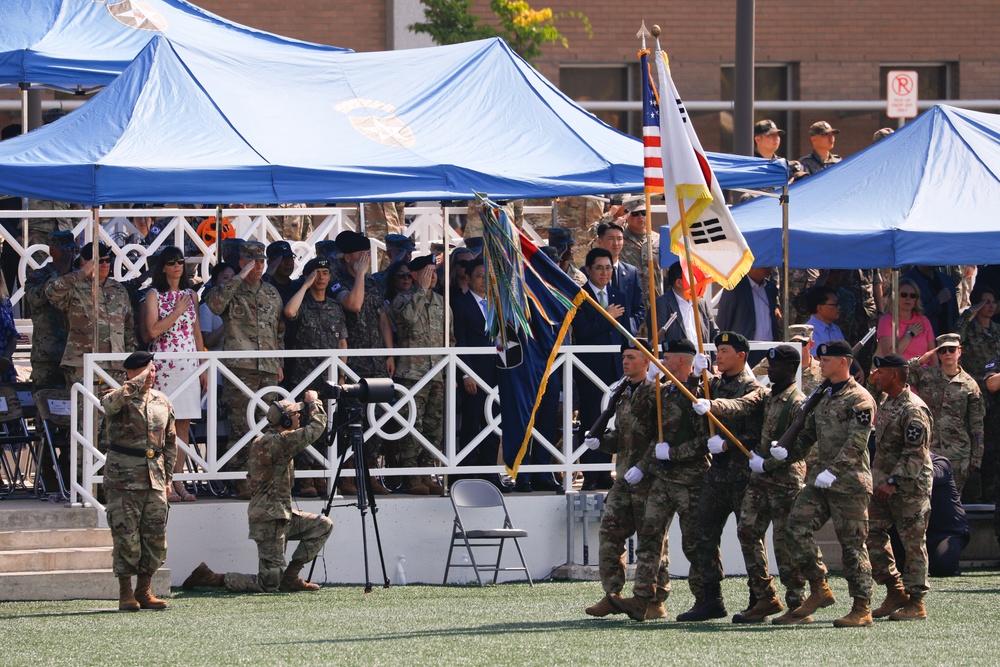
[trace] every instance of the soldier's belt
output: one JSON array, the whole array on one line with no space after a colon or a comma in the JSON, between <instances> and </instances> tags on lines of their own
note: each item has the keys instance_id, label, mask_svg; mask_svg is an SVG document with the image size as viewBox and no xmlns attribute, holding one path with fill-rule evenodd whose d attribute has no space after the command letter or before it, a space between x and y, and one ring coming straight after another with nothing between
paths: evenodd
<instances>
[{"instance_id":1,"label":"soldier's belt","mask_svg":"<svg viewBox=\"0 0 1000 667\"><path fill-rule=\"evenodd\" d=\"M151 448L143 449L145 450L119 446L115 445L111 445L108 450L118 453L131 456L142 457L150 459L158 457L162 454L162 449L158 450Z\"/></svg>"}]
</instances>

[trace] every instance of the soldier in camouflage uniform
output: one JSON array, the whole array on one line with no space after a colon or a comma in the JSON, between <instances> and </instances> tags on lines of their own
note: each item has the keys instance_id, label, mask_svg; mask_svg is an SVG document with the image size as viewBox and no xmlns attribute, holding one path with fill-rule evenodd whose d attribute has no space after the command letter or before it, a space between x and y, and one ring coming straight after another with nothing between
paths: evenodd
<instances>
[{"instance_id":1,"label":"soldier in camouflage uniform","mask_svg":"<svg viewBox=\"0 0 1000 667\"><path fill-rule=\"evenodd\" d=\"M411 238L401 234L388 234L384 240L386 251L381 260L380 264L381 270L371 275L380 285L384 292L387 288L387 283L388 267L397 262L409 262L412 258L412 253L415 249L415 243Z\"/></svg>"},{"instance_id":2,"label":"soldier in camouflage uniform","mask_svg":"<svg viewBox=\"0 0 1000 667\"><path fill-rule=\"evenodd\" d=\"M576 284L583 286L587 281L585 274L573 265L573 255L576 243L571 230L560 227L553 227L548 230L548 239L549 245L555 248L559 258L558 262L559 266Z\"/></svg>"},{"instance_id":3,"label":"soldier in camouflage uniform","mask_svg":"<svg viewBox=\"0 0 1000 667\"><path fill-rule=\"evenodd\" d=\"M795 382L795 375L799 365L799 353L792 345L779 345L769 351L768 376L772 385L762 392L753 392L740 399L701 399L694 411L701 412L711 409L713 414L722 419L759 413L763 422L760 441L749 464L752 474L740 509L737 533L746 565L752 593L757 604L733 616L733 623L757 623L782 610L769 571L767 551L764 540L768 526L773 523L773 542L780 578L786 590L786 603L793 609L801 605L805 596L805 580L789 553L785 533L788 516L795 498L804 484L806 469L804 458L806 453L777 446L777 442L795 418L805 398Z\"/></svg>"},{"instance_id":4,"label":"soldier in camouflage uniform","mask_svg":"<svg viewBox=\"0 0 1000 667\"><path fill-rule=\"evenodd\" d=\"M293 458L320 437L326 426L326 413L314 390L305 392L304 404L293 404L287 401L273 403L267 414L270 429L253 442L248 460L249 478L253 496L248 506L249 536L257 545L259 566L257 574L215 573L202 562L181 585L188 590L200 586L224 587L232 592L316 591L320 585L303 581L299 576L302 568L320 553L333 529L333 523L328 517L292 509L291 489L294 475ZM285 555L288 541L299 542L286 569ZM304 414L309 418L309 424L299 427Z\"/></svg>"},{"instance_id":5,"label":"soldier in camouflage uniform","mask_svg":"<svg viewBox=\"0 0 1000 667\"><path fill-rule=\"evenodd\" d=\"M981 390L985 390L982 379L986 364L1000 355L1000 324L991 320L997 309L997 297L991 289L979 288L973 295L975 304L966 310L962 315L956 329L962 349L962 368L978 382Z\"/></svg>"},{"instance_id":6,"label":"soldier in camouflage uniform","mask_svg":"<svg viewBox=\"0 0 1000 667\"><path fill-rule=\"evenodd\" d=\"M959 364L962 354L959 334L944 334L936 338L937 347L909 363L909 382L933 414L933 427L930 439L931 451L948 459L952 466L955 485L960 496L970 473L981 468L983 455L985 405L978 383ZM939 357L939 366L921 366L935 356Z\"/></svg>"},{"instance_id":7,"label":"soldier in camouflage uniform","mask_svg":"<svg viewBox=\"0 0 1000 667\"><path fill-rule=\"evenodd\" d=\"M801 571L810 584L811 592L801 606L788 612L788 623L811 623L815 610L834 604L835 599L826 582L827 570L815 542L814 533L830 518L842 548L844 572L854 604L851 613L833 623L837 627L859 627L873 624L869 607L872 590L871 564L865 542L868 534L868 506L872 488L868 446L875 406L872 396L850 376L852 349L846 341L834 340L820 345L817 351L825 378L832 382L813 411L809 413L795 444L795 451L810 449L816 442L816 464L809 468L805 486L796 498L790 514L786 538Z\"/></svg>"},{"instance_id":8,"label":"soldier in camouflage uniform","mask_svg":"<svg viewBox=\"0 0 1000 667\"><path fill-rule=\"evenodd\" d=\"M239 265L242 270L225 285L212 288L205 297L205 303L211 311L222 318L224 327L224 351L267 351L284 349L284 325L282 300L276 288L262 281L266 258L264 245L254 240L241 243ZM276 358L229 358L223 362L251 393L265 387L278 385L283 376L281 360ZM228 447L233 447L251 429L246 419L250 397L228 379L223 388L223 402L229 415L230 427ZM245 446L226 463L224 470L243 470L246 464L247 450ZM239 499L247 500L251 497L246 480L239 480L235 486Z\"/></svg>"},{"instance_id":9,"label":"soldier in camouflage uniform","mask_svg":"<svg viewBox=\"0 0 1000 667\"><path fill-rule=\"evenodd\" d=\"M803 323L810 319L812 314L809 310L807 303L807 295L810 289L817 285L820 274L820 269L790 269L788 283L789 304L792 312L789 322L796 323Z\"/></svg>"},{"instance_id":10,"label":"soldier in camouflage uniform","mask_svg":"<svg viewBox=\"0 0 1000 667\"><path fill-rule=\"evenodd\" d=\"M74 226L78 219L65 217L55 217L51 218L33 218L26 221L28 225L28 246L47 244L49 233L60 231L72 233ZM28 199L28 210L39 211L50 211L57 212L62 211L77 210L81 207L69 203L44 200Z\"/></svg>"},{"instance_id":11,"label":"soldier in camouflage uniform","mask_svg":"<svg viewBox=\"0 0 1000 667\"><path fill-rule=\"evenodd\" d=\"M106 353L111 352L122 353L136 348L134 314L128 291L115 280L108 278L112 261L110 247L102 243L99 247L97 264L92 257L92 244L85 245L80 254L82 262L79 270L51 280L45 284L44 290L49 302L67 317L67 341L61 364L67 386L83 380L83 354L90 352ZM96 269L98 277L98 348L93 348L94 320L91 277Z\"/></svg>"},{"instance_id":12,"label":"soldier in camouflage uniform","mask_svg":"<svg viewBox=\"0 0 1000 667\"><path fill-rule=\"evenodd\" d=\"M607 496L600 529L599 566L605 598L586 609L587 614L600 617L625 612L635 604L635 620L664 617L663 600L666 596L666 571L662 558L663 532L661 484L656 476L643 474L644 458L656 439L656 408L655 385L647 381L648 359L627 341L622 344L622 363L625 377L612 397L615 417L615 429L601 433L596 433L585 439L586 446L616 455L617 478ZM634 598L623 600L620 594L625 584L625 542L634 532L638 537L636 551L637 565L633 588ZM641 344L648 349L648 341L642 340Z\"/></svg>"},{"instance_id":13,"label":"soldier in camouflage uniform","mask_svg":"<svg viewBox=\"0 0 1000 667\"><path fill-rule=\"evenodd\" d=\"M402 234L405 229L405 202L375 202L363 204L364 218L364 234L371 238L384 238L390 234Z\"/></svg>"},{"instance_id":14,"label":"soldier in camouflage uniform","mask_svg":"<svg viewBox=\"0 0 1000 667\"><path fill-rule=\"evenodd\" d=\"M123 363L128 380L119 388L108 392L100 399L105 411L110 445L105 464L104 479L107 519L113 540L113 570L120 583L119 610L164 609L168 604L152 595L151 577L165 561L167 547L165 535L168 511L167 497L177 452L173 410L166 396L153 388L156 373L150 352L134 352ZM134 574L137 580L134 594L131 579Z\"/></svg>"},{"instance_id":15,"label":"soldier in camouflage uniform","mask_svg":"<svg viewBox=\"0 0 1000 667\"><path fill-rule=\"evenodd\" d=\"M928 590L928 556L926 546L926 534L930 512L933 470L929 446L931 431L931 412L921 398L912 393L907 382L907 360L899 354L889 354L884 357L875 357L874 384L889 397L878 409L875 427L876 448L872 469L873 496L869 505L869 529L867 544L871 559L873 580L887 587L887 595L883 604L871 612L874 618L889 617L894 620L919 620L927 617L923 600ZM895 525L905 550L905 570L901 578L896 566L888 530Z\"/></svg>"},{"instance_id":16,"label":"soldier in camouflage uniform","mask_svg":"<svg viewBox=\"0 0 1000 667\"><path fill-rule=\"evenodd\" d=\"M634 203L630 211L619 223L625 228L624 235L624 245L619 257L623 261L634 266L638 269L643 292L643 302L647 304L651 303L649 292L649 275L648 266L649 252L647 248L646 219L646 208L643 199ZM651 239L652 245L652 255L654 270L653 274L655 293L657 297L663 294L663 271L659 265L659 236L655 229Z\"/></svg>"},{"instance_id":17,"label":"soldier in camouflage uniform","mask_svg":"<svg viewBox=\"0 0 1000 667\"><path fill-rule=\"evenodd\" d=\"M802 378L801 385L801 391L806 395L811 394L823 381L819 360L811 354L814 343L812 339L813 325L797 324L788 326L789 334L789 341L793 344L801 345ZM762 361L755 366L752 371L755 377L760 378L767 375L769 362L766 356Z\"/></svg>"},{"instance_id":18,"label":"soldier in camouflage uniform","mask_svg":"<svg viewBox=\"0 0 1000 667\"><path fill-rule=\"evenodd\" d=\"M72 263L79 249L71 232L57 231L48 235L49 254L53 261L27 275L25 286L25 298L30 307L32 324L31 381L37 387L52 387L65 386L65 377L60 367L67 340L67 316L49 301L45 288L50 281L68 274L72 269Z\"/></svg>"},{"instance_id":19,"label":"soldier in camouflage uniform","mask_svg":"<svg viewBox=\"0 0 1000 667\"><path fill-rule=\"evenodd\" d=\"M730 514L739 515L750 474L744 455L720 436L715 434L708 441L708 448L712 455L712 462L701 489L698 505L697 532L697 555L705 597L688 611L678 616L677 621L700 621L724 617L727 613L721 592L721 582L724 576L720 548L723 529ZM712 398L726 398L735 399L758 393L758 400L763 400L763 388L758 384L746 365L749 343L743 335L731 331L718 334L714 340L717 350L717 367L722 375L711 377L706 394ZM760 440L763 414L756 413L722 420L727 429L749 450L756 449ZM751 608L756 604L751 592Z\"/></svg>"},{"instance_id":20,"label":"soldier in camouflage uniform","mask_svg":"<svg viewBox=\"0 0 1000 667\"><path fill-rule=\"evenodd\" d=\"M400 348L436 348L445 346L444 318L445 306L443 296L434 291L437 280L433 254L411 260L407 266L414 276L414 289L396 296L391 305L391 317L396 327ZM413 395L415 419L413 428L436 447L443 448L444 400L444 374L442 370ZM440 356L401 356L395 371L394 381L411 390L431 369L440 360ZM402 439L399 449L400 467L431 467L435 465L435 457L426 450L415 437L408 435ZM407 476L405 483L408 492L415 495L440 494L444 489L430 476Z\"/></svg>"}]
</instances>

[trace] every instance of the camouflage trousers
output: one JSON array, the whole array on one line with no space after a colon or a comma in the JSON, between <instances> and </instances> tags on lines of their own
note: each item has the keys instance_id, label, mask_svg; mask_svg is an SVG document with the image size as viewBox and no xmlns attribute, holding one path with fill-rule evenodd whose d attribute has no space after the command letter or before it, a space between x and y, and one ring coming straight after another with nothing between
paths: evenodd
<instances>
[{"instance_id":1,"label":"camouflage trousers","mask_svg":"<svg viewBox=\"0 0 1000 667\"><path fill-rule=\"evenodd\" d=\"M696 550L696 555L701 571L701 577L704 585L718 586L724 577L721 550L721 540L723 531L730 514L739 516L748 482L718 482L707 478L702 485L698 502Z\"/></svg>"},{"instance_id":2,"label":"camouflage trousers","mask_svg":"<svg viewBox=\"0 0 1000 667\"><path fill-rule=\"evenodd\" d=\"M701 567L697 558L697 543L696 545L698 504L700 496L700 485L689 486L668 481L663 484L664 495L668 509L663 534L663 565L666 576L665 593L669 594L670 589L669 576L669 532L674 516L677 515L681 531L681 549L689 563L688 585L695 600L705 600L705 594Z\"/></svg>"},{"instance_id":3,"label":"camouflage trousers","mask_svg":"<svg viewBox=\"0 0 1000 667\"><path fill-rule=\"evenodd\" d=\"M740 511L737 533L747 570L750 588L757 599L769 599L776 594L769 566L765 537L768 526L773 524L773 544L780 580L786 590L786 602L790 610L800 606L805 596L805 580L790 552L786 536L788 518L799 489L768 483L756 474L748 484Z\"/></svg>"},{"instance_id":4,"label":"camouflage trousers","mask_svg":"<svg viewBox=\"0 0 1000 667\"><path fill-rule=\"evenodd\" d=\"M285 556L288 541L300 541L292 556L292 560L301 563L307 563L313 560L323 548L333 528L332 520L324 516L293 510L291 521L270 521L252 524L250 534L257 544L258 556L258 574L227 573L224 577L224 585L230 592L273 592L277 590L286 567Z\"/></svg>"},{"instance_id":5,"label":"camouflage trousers","mask_svg":"<svg viewBox=\"0 0 1000 667\"><path fill-rule=\"evenodd\" d=\"M663 547L667 515L663 482L651 476L636 485L630 485L622 479L616 480L607 496L600 528L599 567L602 585L606 593L620 594L625 585L625 541L633 534L637 534L636 557L637 561L633 593L636 597L663 602L669 593L669 575Z\"/></svg>"},{"instance_id":6,"label":"camouflage trousers","mask_svg":"<svg viewBox=\"0 0 1000 667\"><path fill-rule=\"evenodd\" d=\"M58 361L33 361L30 379L36 388L47 387L66 387L66 377Z\"/></svg>"},{"instance_id":7,"label":"camouflage trousers","mask_svg":"<svg viewBox=\"0 0 1000 667\"><path fill-rule=\"evenodd\" d=\"M222 401L227 411L229 422L229 437L227 451L235 445L250 429L247 420L247 409L250 403L250 397L238 387L232 383L227 378L224 383L222 395ZM249 390L255 392L264 387L278 385L278 379L276 374L244 369L231 369L233 373L247 386ZM246 470L246 463L249 449L249 441L223 467L224 471ZM263 397L265 401L277 400L281 397L276 394L270 394Z\"/></svg>"},{"instance_id":8,"label":"camouflage trousers","mask_svg":"<svg viewBox=\"0 0 1000 667\"><path fill-rule=\"evenodd\" d=\"M429 382L413 396L414 423L412 427L433 445L443 449L444 401L444 382ZM436 459L415 437L408 435L401 439L399 447L399 462L401 467L434 466ZM412 390L412 388L418 381L402 378L394 381Z\"/></svg>"},{"instance_id":9,"label":"camouflage trousers","mask_svg":"<svg viewBox=\"0 0 1000 667\"><path fill-rule=\"evenodd\" d=\"M842 494L806 485L795 499L788 521L786 536L790 550L804 577L810 581L825 579L827 570L813 536L828 520L832 520L833 526L842 550L844 574L852 598L870 599L872 591L872 568L866 544L868 532L868 494Z\"/></svg>"},{"instance_id":10,"label":"camouflage trousers","mask_svg":"<svg viewBox=\"0 0 1000 667\"><path fill-rule=\"evenodd\" d=\"M155 573L165 561L167 548L165 533L168 515L166 492L161 490L126 490L107 488L105 492L107 521L112 534L113 544L112 558L114 575L118 577Z\"/></svg>"},{"instance_id":11,"label":"camouflage trousers","mask_svg":"<svg viewBox=\"0 0 1000 667\"><path fill-rule=\"evenodd\" d=\"M899 580L900 574L897 569L888 531L891 526L895 525L905 551L905 564L902 580L908 594L924 595L928 590L928 555L926 547L926 534L930 513L930 494L903 494L898 491L887 500L871 499L868 509L869 517L869 530L866 542L870 555L873 579L882 585Z\"/></svg>"}]
</instances>

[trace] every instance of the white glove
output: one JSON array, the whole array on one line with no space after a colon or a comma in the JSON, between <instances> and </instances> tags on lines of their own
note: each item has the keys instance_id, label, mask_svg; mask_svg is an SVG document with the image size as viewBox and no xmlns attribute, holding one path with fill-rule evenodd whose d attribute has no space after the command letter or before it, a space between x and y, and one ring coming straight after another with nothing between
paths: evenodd
<instances>
[{"instance_id":1,"label":"white glove","mask_svg":"<svg viewBox=\"0 0 1000 667\"><path fill-rule=\"evenodd\" d=\"M752 452L752 457L749 461L749 466L752 472L758 474L763 474L765 471L764 465L765 463L765 459L754 452Z\"/></svg>"},{"instance_id":2,"label":"white glove","mask_svg":"<svg viewBox=\"0 0 1000 667\"><path fill-rule=\"evenodd\" d=\"M700 375L711 366L711 359L707 354L699 353L694 356L693 365L693 373L696 375Z\"/></svg>"},{"instance_id":3,"label":"white glove","mask_svg":"<svg viewBox=\"0 0 1000 667\"><path fill-rule=\"evenodd\" d=\"M778 441L772 441L770 451L771 456L775 459L781 461L785 460L788 455L788 451L786 448L778 446Z\"/></svg>"},{"instance_id":4,"label":"white glove","mask_svg":"<svg viewBox=\"0 0 1000 667\"><path fill-rule=\"evenodd\" d=\"M827 469L820 473L815 480L814 485L817 488L826 489L830 488L837 478Z\"/></svg>"},{"instance_id":5,"label":"white glove","mask_svg":"<svg viewBox=\"0 0 1000 667\"><path fill-rule=\"evenodd\" d=\"M711 411L711 401L703 398L699 398L693 405L694 411L699 415L704 415Z\"/></svg>"},{"instance_id":6,"label":"white glove","mask_svg":"<svg viewBox=\"0 0 1000 667\"><path fill-rule=\"evenodd\" d=\"M707 443L709 451L713 454L720 454L724 452L725 441L721 436L715 435L710 438Z\"/></svg>"},{"instance_id":7,"label":"white glove","mask_svg":"<svg viewBox=\"0 0 1000 667\"><path fill-rule=\"evenodd\" d=\"M658 367L651 363L647 372L647 382L655 382L657 377L662 377L663 375L662 371Z\"/></svg>"},{"instance_id":8,"label":"white glove","mask_svg":"<svg viewBox=\"0 0 1000 667\"><path fill-rule=\"evenodd\" d=\"M655 455L658 460L670 460L670 448L669 443L665 442L661 442L656 445L655 451Z\"/></svg>"},{"instance_id":9,"label":"white glove","mask_svg":"<svg viewBox=\"0 0 1000 667\"><path fill-rule=\"evenodd\" d=\"M641 482L644 476L643 472L637 467L632 467L626 472L624 476L624 480L631 485L635 485Z\"/></svg>"},{"instance_id":10,"label":"white glove","mask_svg":"<svg viewBox=\"0 0 1000 667\"><path fill-rule=\"evenodd\" d=\"M600 444L600 438L588 437L584 439L584 445L591 450L595 450L599 448Z\"/></svg>"}]
</instances>

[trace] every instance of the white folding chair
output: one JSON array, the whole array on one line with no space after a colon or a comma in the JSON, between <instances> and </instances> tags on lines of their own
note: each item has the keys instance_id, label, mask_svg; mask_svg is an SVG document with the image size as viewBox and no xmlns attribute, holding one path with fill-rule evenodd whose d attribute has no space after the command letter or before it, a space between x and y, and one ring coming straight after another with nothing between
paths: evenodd
<instances>
[{"instance_id":1,"label":"white folding chair","mask_svg":"<svg viewBox=\"0 0 1000 667\"><path fill-rule=\"evenodd\" d=\"M494 485L487 481L478 479L463 479L454 483L451 489L451 499L455 512L453 531L443 583L447 584L450 568L471 567L474 571L479 585L484 586L480 571L494 572L493 584L497 583L499 571L524 571L529 585L533 585L518 539L527 537L527 531L514 528L501 493ZM512 540L520 558L521 567L500 567L504 543L508 539ZM477 548L496 548L496 562L491 566L479 564L472 550ZM465 549L469 556L470 564L453 564L452 559L456 545ZM503 519L502 528L473 528L471 521L475 519L475 525L482 525L488 519L495 525L502 512Z\"/></svg>"}]
</instances>

